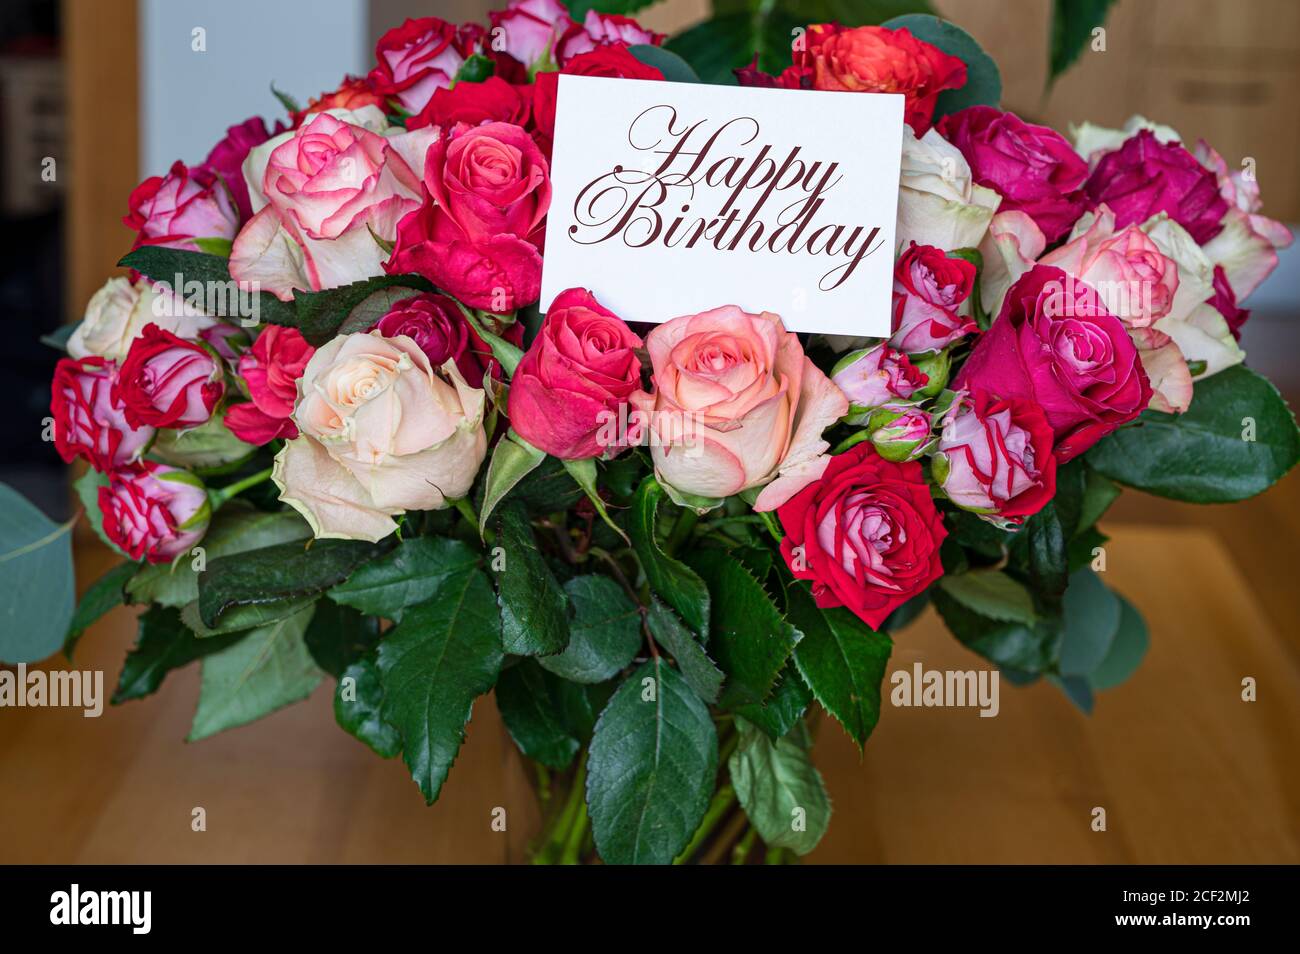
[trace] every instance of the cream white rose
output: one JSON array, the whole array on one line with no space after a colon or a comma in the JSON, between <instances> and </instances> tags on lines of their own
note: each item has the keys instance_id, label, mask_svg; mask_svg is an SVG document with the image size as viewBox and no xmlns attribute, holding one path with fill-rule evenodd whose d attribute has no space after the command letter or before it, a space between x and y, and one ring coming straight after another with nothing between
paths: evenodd
<instances>
[{"instance_id":1,"label":"cream white rose","mask_svg":"<svg viewBox=\"0 0 1300 954\"><path fill-rule=\"evenodd\" d=\"M949 251L979 246L1001 199L997 192L973 183L969 165L959 150L931 128L919 141L905 124L903 138L897 234L897 249L905 249L911 241Z\"/></svg>"},{"instance_id":2,"label":"cream white rose","mask_svg":"<svg viewBox=\"0 0 1300 954\"><path fill-rule=\"evenodd\" d=\"M164 285L157 286L145 279L132 283L123 276L111 279L94 294L88 303L84 319L67 341L67 352L74 358L97 356L120 363L144 327L151 323L186 340L196 340L201 331L216 324L217 320L188 305Z\"/></svg>"}]
</instances>

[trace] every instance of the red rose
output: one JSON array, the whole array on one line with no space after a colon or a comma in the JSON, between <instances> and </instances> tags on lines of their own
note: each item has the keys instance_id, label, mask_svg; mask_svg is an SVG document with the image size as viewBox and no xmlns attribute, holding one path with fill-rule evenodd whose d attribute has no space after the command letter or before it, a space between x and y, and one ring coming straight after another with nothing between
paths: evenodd
<instances>
[{"instance_id":1,"label":"red rose","mask_svg":"<svg viewBox=\"0 0 1300 954\"><path fill-rule=\"evenodd\" d=\"M810 580L816 605L823 607L845 606L875 630L895 608L921 592L943 573L939 553L946 531L918 462L893 463L884 459L868 443L861 443L830 459L823 474L776 511L786 534L781 544L782 554L796 579Z\"/></svg>"},{"instance_id":2,"label":"red rose","mask_svg":"<svg viewBox=\"0 0 1300 954\"><path fill-rule=\"evenodd\" d=\"M1137 417L1150 401L1152 391L1136 349L1122 321L1109 313L1095 290L1056 267L1036 265L1009 288L1000 313L978 342L956 378L953 388L983 389L1003 399L1024 399L1041 408L1054 432L1057 461L1064 462L1083 452L1111 431Z\"/></svg>"},{"instance_id":3,"label":"red rose","mask_svg":"<svg viewBox=\"0 0 1300 954\"><path fill-rule=\"evenodd\" d=\"M417 113L423 108L436 89L450 86L465 59L464 52L459 45L456 26L436 17L425 17L409 20L383 34L376 47L377 65L368 76L371 85L379 94L395 97L407 113Z\"/></svg>"},{"instance_id":4,"label":"red rose","mask_svg":"<svg viewBox=\"0 0 1300 954\"><path fill-rule=\"evenodd\" d=\"M117 375L117 365L101 357L93 356L80 359L64 358L56 365L52 386L51 412L54 422L54 440L56 451L68 463L81 456L95 469L102 472L131 463L140 456L155 434L152 427L133 428L126 420L121 401L114 398L112 391Z\"/></svg>"},{"instance_id":5,"label":"red rose","mask_svg":"<svg viewBox=\"0 0 1300 954\"><path fill-rule=\"evenodd\" d=\"M138 234L134 246L158 245L193 251L203 251L194 240L208 238L233 240L240 227L239 215L230 192L220 180L197 169L191 170L178 160L166 176L147 178L130 193L129 212L121 221Z\"/></svg>"},{"instance_id":6,"label":"red rose","mask_svg":"<svg viewBox=\"0 0 1300 954\"><path fill-rule=\"evenodd\" d=\"M541 256L545 216L552 198L547 161L531 137L518 126L494 121L477 127L457 126L430 146L424 168L424 201L421 207L405 215L398 224L396 248L383 268L393 274L417 272L470 306L502 314L535 302L540 294Z\"/></svg>"},{"instance_id":7,"label":"red rose","mask_svg":"<svg viewBox=\"0 0 1300 954\"><path fill-rule=\"evenodd\" d=\"M958 314L958 308L971 294L976 274L975 264L961 258L946 255L941 249L912 242L896 262L893 292L893 334L889 342L894 348L909 354L936 352L978 329L971 317Z\"/></svg>"},{"instance_id":8,"label":"red rose","mask_svg":"<svg viewBox=\"0 0 1300 954\"><path fill-rule=\"evenodd\" d=\"M963 87L968 75L964 61L914 37L905 27L895 30L878 26L845 27L834 24L817 24L809 27L805 35L803 47L794 53L794 67L811 71L813 88L820 90L901 93L905 95L905 120L919 137L930 128L937 99L941 91Z\"/></svg>"},{"instance_id":9,"label":"red rose","mask_svg":"<svg viewBox=\"0 0 1300 954\"><path fill-rule=\"evenodd\" d=\"M125 419L134 427L147 426L181 429L195 427L208 421L224 390L223 371L219 362L208 349L197 343L185 340L150 323L132 343L112 390L113 400L123 402Z\"/></svg>"},{"instance_id":10,"label":"red rose","mask_svg":"<svg viewBox=\"0 0 1300 954\"><path fill-rule=\"evenodd\" d=\"M520 92L520 88L492 75L483 82L457 82L454 87L436 90L424 109L407 120L407 129L416 129L428 126L452 127L458 123L476 126L488 121L508 123L526 127L530 113L531 91Z\"/></svg>"},{"instance_id":11,"label":"red rose","mask_svg":"<svg viewBox=\"0 0 1300 954\"><path fill-rule=\"evenodd\" d=\"M533 121L537 131L547 144L552 140L554 131L558 77L561 74L652 80L664 80L661 70L641 62L623 46L602 46L588 52L576 55L570 59L559 73L549 71L537 73L533 93Z\"/></svg>"},{"instance_id":12,"label":"red rose","mask_svg":"<svg viewBox=\"0 0 1300 954\"><path fill-rule=\"evenodd\" d=\"M570 289L557 295L533 344L516 369L511 382L507 412L514 430L531 444L561 459L593 458L635 439L619 433L621 409L641 383L641 365L636 351L643 343L620 318L600 305L588 290Z\"/></svg>"},{"instance_id":13,"label":"red rose","mask_svg":"<svg viewBox=\"0 0 1300 954\"><path fill-rule=\"evenodd\" d=\"M481 388L486 373L499 380L502 375L499 363L495 361L491 350L469 323L455 301L443 294L423 293L401 300L371 328L388 338L404 335L413 339L429 359L433 368L439 368L449 360L453 361L470 387ZM513 344L522 345L524 326L514 321L500 335Z\"/></svg>"},{"instance_id":14,"label":"red rose","mask_svg":"<svg viewBox=\"0 0 1300 954\"><path fill-rule=\"evenodd\" d=\"M297 397L297 382L315 350L296 328L269 325L260 334L250 349L239 358L238 371L246 382L251 401L228 406L223 422L241 441L260 446L278 438L291 439L299 434L291 418Z\"/></svg>"},{"instance_id":15,"label":"red rose","mask_svg":"<svg viewBox=\"0 0 1300 954\"><path fill-rule=\"evenodd\" d=\"M168 562L189 551L203 536L210 520L211 509L206 490L199 479L187 471L147 461L112 471L108 485L99 488L98 499L104 534L133 560L144 559L152 563Z\"/></svg>"}]
</instances>

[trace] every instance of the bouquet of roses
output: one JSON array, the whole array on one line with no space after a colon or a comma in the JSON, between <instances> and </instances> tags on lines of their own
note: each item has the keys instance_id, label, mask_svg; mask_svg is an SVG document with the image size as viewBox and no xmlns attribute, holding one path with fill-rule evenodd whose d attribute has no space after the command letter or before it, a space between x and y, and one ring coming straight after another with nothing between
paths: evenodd
<instances>
[{"instance_id":1,"label":"bouquet of roses","mask_svg":"<svg viewBox=\"0 0 1300 954\"><path fill-rule=\"evenodd\" d=\"M5 659L41 659L121 601L145 607L113 702L148 696L173 668L201 661L203 686L189 738L197 740L302 699L333 676L337 723L386 759L400 755L427 802L439 797L478 698L490 691L533 776L547 823L536 844L537 861L663 862L753 856L760 839L772 859L809 852L828 826L831 806L810 758L811 727L824 710L861 746L877 724L892 637L931 603L957 638L1017 683L1048 678L1084 708L1138 665L1148 637L1135 608L1101 582L1106 540L1096 523L1124 485L1190 502L1238 501L1271 486L1300 456L1295 420L1271 384L1243 366L1241 301L1267 276L1290 234L1260 213L1257 184L1211 149L1139 118L1120 131L1083 126L1073 139L1000 110L997 69L962 30L919 14L875 26L798 29L788 66L736 70L745 86L902 93L906 100L891 338L848 340L793 334L776 315L725 304L694 316L615 314L601 303L601 275L538 308L558 74L693 81L693 68L630 18L592 13L575 22L555 0L515 0L487 26L412 19L380 39L375 69L290 112L274 130L255 118L231 129L204 161L143 182L128 199L134 247L68 338L53 382L53 439L62 459L90 465L77 485L89 519L123 559L71 610L67 560L29 547L9 563L68 608L5 639Z\"/></svg>"}]
</instances>

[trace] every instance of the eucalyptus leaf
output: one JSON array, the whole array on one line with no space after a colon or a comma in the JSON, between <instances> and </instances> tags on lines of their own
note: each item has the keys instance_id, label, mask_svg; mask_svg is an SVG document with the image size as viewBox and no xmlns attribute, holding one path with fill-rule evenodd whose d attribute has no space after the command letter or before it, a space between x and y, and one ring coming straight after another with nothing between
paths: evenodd
<instances>
[{"instance_id":1,"label":"eucalyptus leaf","mask_svg":"<svg viewBox=\"0 0 1300 954\"><path fill-rule=\"evenodd\" d=\"M0 483L0 660L13 663L32 663L50 656L62 646L74 614L75 596L71 543L72 523L56 524L10 486Z\"/></svg>"}]
</instances>

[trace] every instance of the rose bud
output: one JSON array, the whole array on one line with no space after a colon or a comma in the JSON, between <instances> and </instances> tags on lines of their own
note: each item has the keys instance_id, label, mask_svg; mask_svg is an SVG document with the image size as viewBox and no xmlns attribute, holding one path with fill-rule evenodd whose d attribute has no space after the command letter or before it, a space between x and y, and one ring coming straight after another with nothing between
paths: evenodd
<instances>
[{"instance_id":1,"label":"rose bud","mask_svg":"<svg viewBox=\"0 0 1300 954\"><path fill-rule=\"evenodd\" d=\"M1055 494L1056 459L1052 452L1052 431L1042 410L1032 401L1020 399L1001 400L983 390L960 393L945 415L932 462L932 476L953 503L962 508L1017 524L1043 507Z\"/></svg>"},{"instance_id":2,"label":"rose bud","mask_svg":"<svg viewBox=\"0 0 1300 954\"><path fill-rule=\"evenodd\" d=\"M553 64L553 52L556 41L572 23L565 6L558 0L511 0L505 10L488 12L494 38L499 37L505 53L528 67L547 67Z\"/></svg>"},{"instance_id":3,"label":"rose bud","mask_svg":"<svg viewBox=\"0 0 1300 954\"><path fill-rule=\"evenodd\" d=\"M152 427L132 427L126 420L121 402L114 399L112 392L117 373L115 365L98 356L80 359L62 358L56 366L53 380L51 410L54 422L54 441L57 452L68 463L81 456L96 470L103 472L132 463L142 455L155 433Z\"/></svg>"},{"instance_id":4,"label":"rose bud","mask_svg":"<svg viewBox=\"0 0 1300 954\"><path fill-rule=\"evenodd\" d=\"M106 536L132 559L157 563L168 562L189 551L205 534L211 515L211 508L204 484L191 472L148 461L111 471L109 483L99 489L98 500Z\"/></svg>"},{"instance_id":5,"label":"rose bud","mask_svg":"<svg viewBox=\"0 0 1300 954\"><path fill-rule=\"evenodd\" d=\"M825 465L823 431L848 411L848 400L835 384L805 356L797 335L786 331L778 314L749 314L734 305L679 318L654 327L645 341L653 367L654 393L638 392L631 400L649 425L651 452L659 482L679 499L702 498L700 506L761 486L753 507L758 511L774 510L816 477Z\"/></svg>"},{"instance_id":6,"label":"rose bud","mask_svg":"<svg viewBox=\"0 0 1300 954\"><path fill-rule=\"evenodd\" d=\"M831 378L851 403L846 421L851 424L862 423L869 411L882 405L904 403L928 385L928 376L914 366L908 356L883 343L873 347L852 352L842 357L832 370Z\"/></svg>"},{"instance_id":7,"label":"rose bud","mask_svg":"<svg viewBox=\"0 0 1300 954\"><path fill-rule=\"evenodd\" d=\"M912 243L896 263L893 291L893 335L889 341L890 345L908 354L936 352L979 329L972 319L957 312L969 297L973 288L976 272L974 264L962 258L946 255L938 248Z\"/></svg>"},{"instance_id":8,"label":"rose bud","mask_svg":"<svg viewBox=\"0 0 1300 954\"><path fill-rule=\"evenodd\" d=\"M232 240L240 227L239 214L228 188L214 175L200 169L190 170L178 160L165 177L150 177L135 188L129 198L129 212L122 222L137 233L136 246L157 245L193 251L205 251L195 240L212 238Z\"/></svg>"},{"instance_id":9,"label":"rose bud","mask_svg":"<svg viewBox=\"0 0 1300 954\"><path fill-rule=\"evenodd\" d=\"M812 595L820 607L844 606L872 627L877 629L893 610L923 590L944 573L938 552L947 533L918 462L895 463L885 460L865 441L830 459L822 474L776 511L785 533L780 550L795 578L812 582Z\"/></svg>"},{"instance_id":10,"label":"rose bud","mask_svg":"<svg viewBox=\"0 0 1300 954\"><path fill-rule=\"evenodd\" d=\"M588 290L569 289L557 295L534 342L517 367L511 381L507 413L514 431L529 443L561 459L582 459L612 454L639 440L639 433L628 433L626 403L641 383L641 364L636 352L643 343L620 318L599 304Z\"/></svg>"},{"instance_id":11,"label":"rose bud","mask_svg":"<svg viewBox=\"0 0 1300 954\"><path fill-rule=\"evenodd\" d=\"M470 387L482 387L484 375L490 371L492 377L501 379L501 368L488 346L469 323L458 304L447 296L434 293L422 293L401 300L372 327L385 337L392 338L402 335L412 338L428 357L432 366L441 367L448 360L454 361ZM522 345L524 327L515 321L500 336L516 346Z\"/></svg>"},{"instance_id":12,"label":"rose bud","mask_svg":"<svg viewBox=\"0 0 1300 954\"><path fill-rule=\"evenodd\" d=\"M878 409L866 420L871 433L870 441L884 460L899 462L917 459L927 452L933 443L931 432L931 415L917 407L887 406Z\"/></svg>"},{"instance_id":13,"label":"rose bud","mask_svg":"<svg viewBox=\"0 0 1300 954\"><path fill-rule=\"evenodd\" d=\"M204 345L184 340L150 323L145 327L128 352L113 388L114 398L123 402L126 420L134 426L183 429L199 426L211 418L213 409L224 393L223 368L218 359Z\"/></svg>"},{"instance_id":14,"label":"rose bud","mask_svg":"<svg viewBox=\"0 0 1300 954\"><path fill-rule=\"evenodd\" d=\"M291 439L299 433L291 418L297 396L297 382L315 351L296 328L269 325L261 333L248 351L239 358L238 373L246 383L251 401L232 405L226 409L225 424L241 441L260 446L278 438Z\"/></svg>"},{"instance_id":15,"label":"rose bud","mask_svg":"<svg viewBox=\"0 0 1300 954\"><path fill-rule=\"evenodd\" d=\"M463 51L458 47L456 26L436 17L406 19L403 24L388 31L380 38L376 47L377 66L368 76L371 87L381 95L395 97L407 113L419 113L436 89L451 86L465 58Z\"/></svg>"},{"instance_id":16,"label":"rose bud","mask_svg":"<svg viewBox=\"0 0 1300 954\"><path fill-rule=\"evenodd\" d=\"M922 400L935 397L943 391L947 384L951 366L951 356L949 348L937 352L923 353L909 358L914 368L927 378L925 385L913 394L913 400Z\"/></svg>"}]
</instances>

